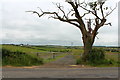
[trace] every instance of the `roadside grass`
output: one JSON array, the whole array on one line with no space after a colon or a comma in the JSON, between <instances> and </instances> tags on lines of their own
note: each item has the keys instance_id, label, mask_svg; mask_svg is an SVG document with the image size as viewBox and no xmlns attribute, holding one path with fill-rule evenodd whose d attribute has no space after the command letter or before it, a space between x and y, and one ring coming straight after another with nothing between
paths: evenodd
<instances>
[{"instance_id":1,"label":"roadside grass","mask_svg":"<svg viewBox=\"0 0 120 80\"><path fill-rule=\"evenodd\" d=\"M74 58L78 58L78 57L82 56L83 52L84 52L83 49L72 49L72 56L73 54Z\"/></svg>"},{"instance_id":2,"label":"roadside grass","mask_svg":"<svg viewBox=\"0 0 120 80\"><path fill-rule=\"evenodd\" d=\"M78 53L74 54L75 59L76 57L76 61L77 63L75 64L81 65L91 66L92 68L92 66L97 67L120 67L119 55L120 55L118 52L106 52L105 55L105 59L107 60L103 61L103 64L100 64L88 63L87 64L82 61L82 57L78 55L81 55ZM81 52L81 54L82 54L82 53ZM78 63L79 63L80 64L78 64Z\"/></svg>"},{"instance_id":3,"label":"roadside grass","mask_svg":"<svg viewBox=\"0 0 120 80\"><path fill-rule=\"evenodd\" d=\"M0 44L0 68L2 65L2 46Z\"/></svg>"},{"instance_id":4,"label":"roadside grass","mask_svg":"<svg viewBox=\"0 0 120 80\"><path fill-rule=\"evenodd\" d=\"M14 52L11 51L6 49L2 48L2 54L3 52L2 57L2 65L5 66L9 65L12 66L26 66L39 65L43 64L43 59L41 58L37 58L23 52L18 51Z\"/></svg>"},{"instance_id":5,"label":"roadside grass","mask_svg":"<svg viewBox=\"0 0 120 80\"><path fill-rule=\"evenodd\" d=\"M117 53L106 53L106 58L109 59L116 61L119 61L119 56L120 54L119 53L115 54Z\"/></svg>"},{"instance_id":6,"label":"roadside grass","mask_svg":"<svg viewBox=\"0 0 120 80\"><path fill-rule=\"evenodd\" d=\"M0 48L2 48L2 45L0 43Z\"/></svg>"}]
</instances>

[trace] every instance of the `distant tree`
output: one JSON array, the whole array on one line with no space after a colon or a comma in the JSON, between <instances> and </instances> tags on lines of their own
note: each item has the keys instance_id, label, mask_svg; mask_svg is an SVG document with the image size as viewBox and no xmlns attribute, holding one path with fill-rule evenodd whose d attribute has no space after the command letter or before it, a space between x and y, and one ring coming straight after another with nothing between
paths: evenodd
<instances>
[{"instance_id":1,"label":"distant tree","mask_svg":"<svg viewBox=\"0 0 120 80\"><path fill-rule=\"evenodd\" d=\"M41 17L46 14L51 15L50 17L54 19L61 20L59 21L65 22L71 24L75 26L79 29L80 29L80 30L82 34L82 38L84 46L84 49L83 60L85 60L86 62L87 58L87 54L89 54L91 52L93 44L95 40L96 35L98 34L98 30L103 26L106 25L110 25L111 27L111 23L107 23L107 19L106 19L116 8L116 7L112 9L111 7L105 6L106 0L101 0L93 1L88 3L84 0L85 1L81 2L78 0L66 0L67 3L71 5L71 8L69 12L67 12L62 8L66 8L60 5L62 4L58 3L55 3L55 5L56 5L58 9L61 13L57 12L52 12L48 11L46 12L41 9L40 9L42 13L40 13L36 11L28 11L26 12L31 12L36 14L40 17ZM86 15L87 16L89 15L90 18L89 19L86 19ZM85 21L87 20L87 24ZM61 15L62 12L62 17ZM82 9L84 10L81 10Z\"/></svg>"}]
</instances>

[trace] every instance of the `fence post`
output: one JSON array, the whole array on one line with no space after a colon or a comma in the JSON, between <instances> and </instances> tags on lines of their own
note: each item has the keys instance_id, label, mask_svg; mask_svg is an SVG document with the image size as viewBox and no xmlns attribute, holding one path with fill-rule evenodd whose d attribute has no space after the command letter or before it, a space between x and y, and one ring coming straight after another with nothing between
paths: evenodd
<instances>
[{"instance_id":1,"label":"fence post","mask_svg":"<svg viewBox=\"0 0 120 80\"><path fill-rule=\"evenodd\" d=\"M53 59L55 59L55 53L53 53Z\"/></svg>"},{"instance_id":2,"label":"fence post","mask_svg":"<svg viewBox=\"0 0 120 80\"><path fill-rule=\"evenodd\" d=\"M39 55L39 53L37 53L37 58Z\"/></svg>"}]
</instances>

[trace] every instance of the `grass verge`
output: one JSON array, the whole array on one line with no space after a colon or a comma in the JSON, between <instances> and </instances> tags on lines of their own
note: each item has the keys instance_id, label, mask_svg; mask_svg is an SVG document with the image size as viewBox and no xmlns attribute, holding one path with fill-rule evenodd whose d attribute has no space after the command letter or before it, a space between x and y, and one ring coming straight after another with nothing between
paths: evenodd
<instances>
[{"instance_id":1,"label":"grass verge","mask_svg":"<svg viewBox=\"0 0 120 80\"><path fill-rule=\"evenodd\" d=\"M2 48L2 65L5 66L9 65L12 66L26 66L39 65L43 64L43 59L41 58L34 57L23 52L18 51L14 52L12 52L6 49Z\"/></svg>"},{"instance_id":2,"label":"grass verge","mask_svg":"<svg viewBox=\"0 0 120 80\"><path fill-rule=\"evenodd\" d=\"M106 53L106 55L104 49L98 48L100 49L94 48L90 54L88 54L87 59L87 61L86 62L82 60L82 57L81 56L76 59L76 64L85 65L87 65L97 67L118 67L120 65L120 61L118 59L118 54L112 54Z\"/></svg>"}]
</instances>

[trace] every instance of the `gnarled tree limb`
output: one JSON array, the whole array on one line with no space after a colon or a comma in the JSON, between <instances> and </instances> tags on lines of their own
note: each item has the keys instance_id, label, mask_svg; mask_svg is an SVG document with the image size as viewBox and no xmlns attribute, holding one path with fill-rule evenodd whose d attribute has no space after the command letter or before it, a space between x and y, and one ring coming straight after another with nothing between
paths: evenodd
<instances>
[{"instance_id":1,"label":"gnarled tree limb","mask_svg":"<svg viewBox=\"0 0 120 80\"><path fill-rule=\"evenodd\" d=\"M106 24L106 17L110 15L116 8L117 6L113 9L111 9L111 10L106 16L104 13L104 9L103 9L105 2L101 2L101 3L94 2L93 6L92 4L92 9L88 8L88 5L85 1L81 3L76 1L67 1L69 2L66 2L70 4L72 8L68 13L66 12L65 11L63 8L64 7L59 4L61 3L57 3L55 4L60 12L62 12L62 15L57 12L45 12L40 9L41 13L41 14L36 11L28 11L26 12L31 12L38 15L40 17L41 17L46 14L51 15L50 18L57 19L63 22L66 22L73 25L77 27L81 30L83 36L86 37L87 33L88 35L87 26L86 26L84 21L83 18L84 17L88 14L90 14L94 16L96 18L94 20L95 24L94 22L95 26L94 24L95 27L89 35L93 35L92 36L94 40L95 36L99 33L97 32L99 28L105 25L109 25L111 26L111 23L108 23ZM100 13L103 15L101 16L103 17L99 16L97 9L98 6L100 10ZM84 10L85 10L85 12L81 12L77 9L80 8ZM71 16L75 15L75 18L72 19L68 17L73 17ZM83 15L80 14L84 13L83 14ZM84 4L86 5L83 5Z\"/></svg>"}]
</instances>

